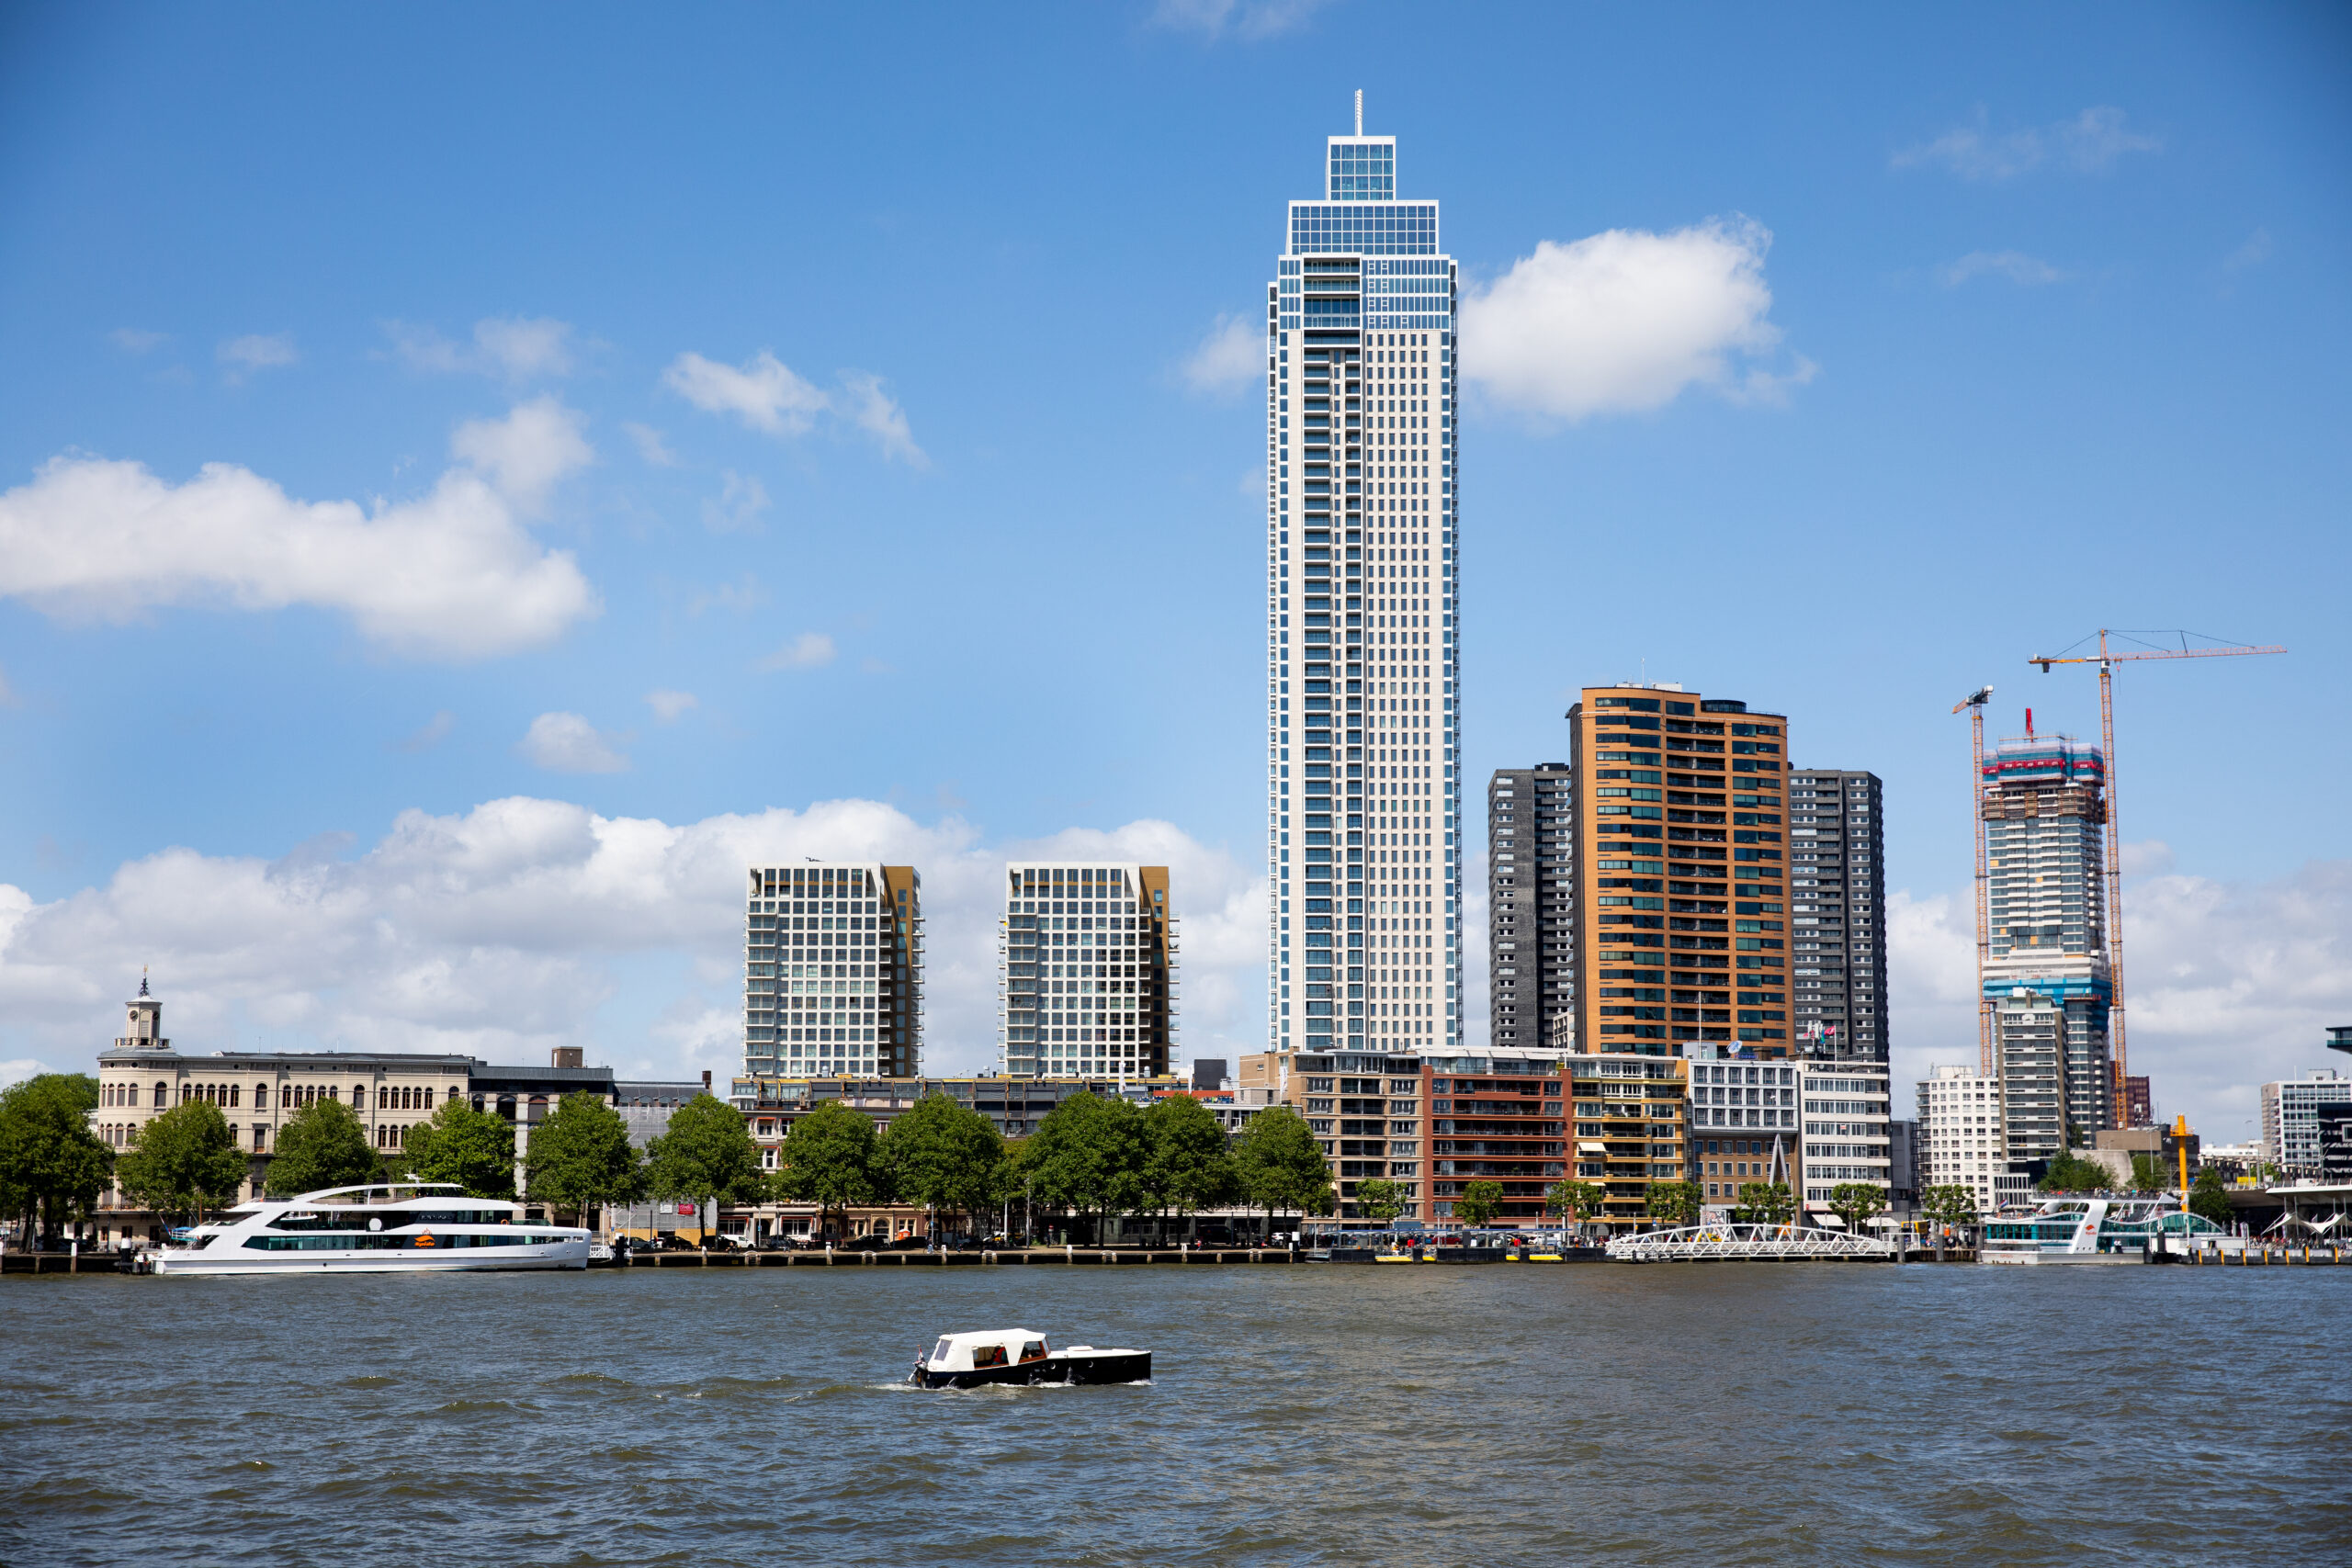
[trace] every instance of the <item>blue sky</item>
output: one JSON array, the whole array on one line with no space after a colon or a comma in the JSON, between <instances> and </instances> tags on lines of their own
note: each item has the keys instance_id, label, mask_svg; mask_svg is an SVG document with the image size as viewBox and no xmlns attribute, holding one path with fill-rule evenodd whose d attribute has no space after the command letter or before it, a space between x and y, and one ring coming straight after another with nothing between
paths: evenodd
<instances>
[{"instance_id":1,"label":"blue sky","mask_svg":"<svg viewBox=\"0 0 2352 1568\"><path fill-rule=\"evenodd\" d=\"M2289 645L2287 658L2133 668L2121 678L2121 809L2149 909L2132 1041L2160 1100L2233 1133L2261 1077L2320 1064L2316 1026L2350 1018L2345 512L2352 25L2321 6L1815 11L1202 5L915 11L17 7L0 23L0 1060L85 1062L144 962L156 965L184 1044L444 1044L529 1060L560 1041L650 1070L729 1066L739 861L785 852L927 855L937 888L931 1062L967 1071L992 1058L984 869L1015 848L1095 845L1170 858L1192 882L1187 1053L1254 1049L1262 1006L1260 404L1226 323L1253 321L1288 197L1316 195L1320 147L1365 89L1368 130L1398 135L1400 191L1436 198L1490 329L1464 415L1466 773L1557 757L1574 686L1645 673L1790 712L1797 761L1887 776L1899 1064L1965 1054L1965 730L1951 702L1991 680L1999 728L2097 728L2094 681L2022 664L2107 624ZM1745 272L1670 277L1714 237ZM1623 252L1630 296L1592 288L1593 266Z\"/></svg>"}]
</instances>

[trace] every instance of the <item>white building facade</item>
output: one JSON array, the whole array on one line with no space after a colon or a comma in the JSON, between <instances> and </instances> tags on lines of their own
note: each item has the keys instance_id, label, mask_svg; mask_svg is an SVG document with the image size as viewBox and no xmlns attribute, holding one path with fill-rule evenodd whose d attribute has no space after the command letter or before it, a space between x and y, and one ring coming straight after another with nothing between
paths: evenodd
<instances>
[{"instance_id":1,"label":"white building facade","mask_svg":"<svg viewBox=\"0 0 2352 1568\"><path fill-rule=\"evenodd\" d=\"M2333 1069L2313 1069L2298 1078L2263 1084L2260 1096L2263 1156L2289 1178L2316 1177L2322 1169L2322 1137L2318 1110L2319 1105L2352 1103L2352 1079Z\"/></svg>"},{"instance_id":2,"label":"white building facade","mask_svg":"<svg viewBox=\"0 0 2352 1568\"><path fill-rule=\"evenodd\" d=\"M1121 1081L1160 1077L1173 1070L1178 1014L1179 928L1170 899L1168 867L1114 863L1019 862L1006 865L1006 900L999 950L1000 1067L1007 1075L1028 1077L1100 1077Z\"/></svg>"},{"instance_id":3,"label":"white building facade","mask_svg":"<svg viewBox=\"0 0 2352 1568\"><path fill-rule=\"evenodd\" d=\"M1857 1058L1843 1060L1807 1060L1800 1066L1802 1203L1815 1214L1827 1213L1834 1190L1839 1185L1863 1183L1880 1188L1886 1209L1895 1206L1890 1069L1883 1061Z\"/></svg>"},{"instance_id":4,"label":"white building facade","mask_svg":"<svg viewBox=\"0 0 2352 1568\"><path fill-rule=\"evenodd\" d=\"M912 867L867 863L806 863L750 867L745 953L744 1053L746 1075L802 1076L840 1073L891 1077L916 1077L922 1073L922 881Z\"/></svg>"},{"instance_id":5,"label":"white building facade","mask_svg":"<svg viewBox=\"0 0 2352 1568\"><path fill-rule=\"evenodd\" d=\"M1964 1065L1936 1065L1917 1087L1921 1192L1937 1186L1966 1186L1974 1196L1980 1212L1992 1212L1999 1193L1999 1178L2006 1173L2007 1157L2001 1079Z\"/></svg>"},{"instance_id":6,"label":"white building facade","mask_svg":"<svg viewBox=\"0 0 2352 1568\"><path fill-rule=\"evenodd\" d=\"M1440 248L1438 204L1396 199L1395 138L1363 135L1359 96L1356 135L1329 139L1324 197L1289 204L1286 243L1268 288L1267 396L1270 1047L1279 1051L1448 1052L1461 1041L1458 510L1455 265Z\"/></svg>"}]
</instances>

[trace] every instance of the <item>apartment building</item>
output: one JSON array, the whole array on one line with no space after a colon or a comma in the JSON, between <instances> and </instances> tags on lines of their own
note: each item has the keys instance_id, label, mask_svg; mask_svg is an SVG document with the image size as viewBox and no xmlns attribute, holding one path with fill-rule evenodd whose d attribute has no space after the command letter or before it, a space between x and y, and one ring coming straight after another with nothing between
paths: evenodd
<instances>
[{"instance_id":1,"label":"apartment building","mask_svg":"<svg viewBox=\"0 0 2352 1568\"><path fill-rule=\"evenodd\" d=\"M1963 1186L1971 1190L1981 1212L1991 1212L1999 1195L1999 1179L2006 1171L2008 1157L2000 1076L1962 1064L1935 1065L1917 1087L1920 1187Z\"/></svg>"},{"instance_id":2,"label":"apartment building","mask_svg":"<svg viewBox=\"0 0 2352 1568\"><path fill-rule=\"evenodd\" d=\"M2334 1069L2312 1069L2298 1078L2265 1083L2259 1089L2261 1140L2265 1158L2277 1165L2287 1179L2316 1179L2324 1166L2323 1107L2352 1104L2352 1078Z\"/></svg>"},{"instance_id":3,"label":"apartment building","mask_svg":"<svg viewBox=\"0 0 2352 1568\"><path fill-rule=\"evenodd\" d=\"M901 1077L918 1077L922 1068L922 880L913 868L871 863L805 863L751 867L745 940L744 1056L746 1073L853 1073Z\"/></svg>"},{"instance_id":4,"label":"apartment building","mask_svg":"<svg viewBox=\"0 0 2352 1568\"><path fill-rule=\"evenodd\" d=\"M1647 1213L1649 1188L1659 1182L1682 1180L1698 1136L1696 1062L1643 1053L1579 1053L1562 1063L1571 1093L1574 1176L1602 1187L1603 1207L1592 1222L1620 1235L1656 1222ZM1716 1127L1729 1130L1727 1079L1716 1090ZM1793 1138L1794 1094L1790 1090L1790 1138Z\"/></svg>"},{"instance_id":5,"label":"apartment building","mask_svg":"<svg viewBox=\"0 0 2352 1568\"><path fill-rule=\"evenodd\" d=\"M1489 909L1489 1043L1498 1048L1576 1049L1575 972L1575 785L1573 770L1564 763L1544 763L1531 769L1498 769L1489 779L1487 793Z\"/></svg>"},{"instance_id":6,"label":"apartment building","mask_svg":"<svg viewBox=\"0 0 2352 1568\"><path fill-rule=\"evenodd\" d=\"M1115 1080L1159 1079L1173 1072L1178 1015L1179 931L1167 867L1109 863L1022 862L1005 866L1005 908L999 945L999 1057L1001 1071L1023 1077L1097 1076Z\"/></svg>"},{"instance_id":7,"label":"apartment building","mask_svg":"<svg viewBox=\"0 0 2352 1568\"><path fill-rule=\"evenodd\" d=\"M1908 1190L1908 1168L1898 1171L1892 1107L1891 1070L1884 1062L1867 1057L1835 1059L1810 1056L1799 1066L1800 1133L1797 1190L1804 1210L1817 1220L1829 1213L1833 1191L1840 1185L1867 1184L1880 1188L1883 1208L1894 1209L1898 1190Z\"/></svg>"},{"instance_id":8,"label":"apartment building","mask_svg":"<svg viewBox=\"0 0 2352 1568\"><path fill-rule=\"evenodd\" d=\"M1803 770L1789 777L1788 818L1792 947L1791 1014L1798 1046L1807 1055L1839 1059L1888 1058L1887 958L1883 840L1883 781L1865 770Z\"/></svg>"}]
</instances>

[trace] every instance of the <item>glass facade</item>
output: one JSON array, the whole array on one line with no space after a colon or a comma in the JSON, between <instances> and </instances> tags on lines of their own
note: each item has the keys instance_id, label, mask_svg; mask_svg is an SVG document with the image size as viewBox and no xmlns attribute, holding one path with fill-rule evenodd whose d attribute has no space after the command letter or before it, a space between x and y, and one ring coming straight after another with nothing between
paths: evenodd
<instances>
[{"instance_id":1,"label":"glass facade","mask_svg":"<svg viewBox=\"0 0 2352 1568\"><path fill-rule=\"evenodd\" d=\"M751 868L746 932L744 1055L746 1074L856 1073L882 1077L910 1077L921 1073L921 882L910 866L806 864Z\"/></svg>"}]
</instances>

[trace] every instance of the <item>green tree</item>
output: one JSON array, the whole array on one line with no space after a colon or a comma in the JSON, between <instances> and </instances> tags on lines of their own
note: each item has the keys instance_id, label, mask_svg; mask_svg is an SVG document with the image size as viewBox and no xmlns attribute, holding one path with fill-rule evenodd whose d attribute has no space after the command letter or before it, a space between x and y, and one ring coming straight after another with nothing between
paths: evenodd
<instances>
[{"instance_id":1,"label":"green tree","mask_svg":"<svg viewBox=\"0 0 2352 1568\"><path fill-rule=\"evenodd\" d=\"M1305 1120L1290 1106L1277 1105L1260 1110L1247 1120L1234 1148L1237 1173L1247 1200L1265 1212L1269 1235L1277 1211L1326 1213L1332 1200L1331 1171L1319 1145Z\"/></svg>"},{"instance_id":2,"label":"green tree","mask_svg":"<svg viewBox=\"0 0 2352 1568\"><path fill-rule=\"evenodd\" d=\"M91 1216L117 1169L116 1152L90 1133L85 1115L98 1104L97 1084L88 1074L44 1074L20 1082L0 1094L0 1213L19 1217L50 1246L57 1245L66 1224Z\"/></svg>"},{"instance_id":3,"label":"green tree","mask_svg":"<svg viewBox=\"0 0 2352 1568\"><path fill-rule=\"evenodd\" d=\"M1145 1111L1143 1118L1146 1147L1144 1186L1152 1204L1164 1214L1171 1209L1181 1215L1232 1202L1240 1190L1238 1168L1227 1133L1215 1112L1188 1094L1164 1095Z\"/></svg>"},{"instance_id":4,"label":"green tree","mask_svg":"<svg viewBox=\"0 0 2352 1568\"><path fill-rule=\"evenodd\" d=\"M2120 1186L2115 1174L2103 1163L2080 1157L2069 1150L2062 1150L2050 1161L2047 1170L2037 1185L2046 1192L2087 1192L2114 1190Z\"/></svg>"},{"instance_id":5,"label":"green tree","mask_svg":"<svg viewBox=\"0 0 2352 1568\"><path fill-rule=\"evenodd\" d=\"M1357 1182L1355 1201L1363 1216L1384 1224L1396 1219L1402 1210L1402 1189L1397 1183L1384 1178L1373 1178Z\"/></svg>"},{"instance_id":6,"label":"green tree","mask_svg":"<svg viewBox=\"0 0 2352 1568\"><path fill-rule=\"evenodd\" d=\"M1600 1212L1605 1198L1600 1184L1579 1180L1557 1182L1546 1190L1546 1204L1561 1213L1565 1219L1572 1219L1580 1227Z\"/></svg>"},{"instance_id":7,"label":"green tree","mask_svg":"<svg viewBox=\"0 0 2352 1568\"><path fill-rule=\"evenodd\" d=\"M1069 1210L1082 1220L1091 1215L1097 1221L1096 1241L1101 1246L1109 1218L1140 1210L1146 1201L1145 1170L1148 1152L1142 1111L1130 1101L1081 1092L1062 1101L1041 1121L1027 1151L1028 1173L1035 1196Z\"/></svg>"},{"instance_id":8,"label":"green tree","mask_svg":"<svg viewBox=\"0 0 2352 1568\"><path fill-rule=\"evenodd\" d=\"M1939 1224L1958 1227L1972 1227L1979 1222L1979 1212L1974 1192L1969 1186L1959 1184L1929 1186L1922 1195L1922 1206L1930 1220Z\"/></svg>"},{"instance_id":9,"label":"green tree","mask_svg":"<svg viewBox=\"0 0 2352 1568\"><path fill-rule=\"evenodd\" d=\"M816 1202L820 1208L820 1234L831 1235L828 1216L841 1214L844 1231L848 1208L878 1201L889 1187L873 1119L837 1101L826 1101L791 1125L781 1150L782 1165L773 1183L779 1195L794 1202Z\"/></svg>"},{"instance_id":10,"label":"green tree","mask_svg":"<svg viewBox=\"0 0 2352 1568\"><path fill-rule=\"evenodd\" d=\"M1876 1184L1864 1182L1847 1182L1836 1185L1830 1192L1829 1206L1844 1222L1850 1234L1861 1235L1868 1222L1887 1207L1886 1191Z\"/></svg>"},{"instance_id":11,"label":"green tree","mask_svg":"<svg viewBox=\"0 0 2352 1568\"><path fill-rule=\"evenodd\" d=\"M645 1179L640 1156L629 1140L626 1121L600 1096L583 1089L561 1097L548 1118L531 1131L523 1156L526 1191L532 1200L590 1217L610 1205L632 1202L642 1193Z\"/></svg>"},{"instance_id":12,"label":"green tree","mask_svg":"<svg viewBox=\"0 0 2352 1568\"><path fill-rule=\"evenodd\" d=\"M494 1112L475 1111L462 1098L453 1096L444 1101L428 1121L412 1124L404 1130L400 1169L394 1179L459 1184L469 1195L506 1200L514 1197L514 1126Z\"/></svg>"},{"instance_id":13,"label":"green tree","mask_svg":"<svg viewBox=\"0 0 2352 1568\"><path fill-rule=\"evenodd\" d=\"M2228 1227L2233 1223L2233 1211L2229 1201L2226 1184L2219 1168L2208 1167L2199 1170L2191 1184L2188 1205L2192 1213L2214 1224Z\"/></svg>"},{"instance_id":14,"label":"green tree","mask_svg":"<svg viewBox=\"0 0 2352 1568\"><path fill-rule=\"evenodd\" d=\"M356 1113L340 1100L322 1098L292 1112L278 1133L276 1150L267 1168L267 1190L272 1196L288 1196L333 1188L382 1181L382 1160L370 1145L366 1127Z\"/></svg>"},{"instance_id":15,"label":"green tree","mask_svg":"<svg viewBox=\"0 0 2352 1568\"><path fill-rule=\"evenodd\" d=\"M1466 1184L1453 1204L1453 1217L1464 1227L1480 1227L1486 1225L1497 1213L1504 1195L1500 1183L1488 1180L1476 1180Z\"/></svg>"},{"instance_id":16,"label":"green tree","mask_svg":"<svg viewBox=\"0 0 2352 1568\"><path fill-rule=\"evenodd\" d=\"M1733 1218L1737 1222L1774 1226L1789 1224L1793 1219L1796 1206L1792 1192L1786 1182L1750 1181L1740 1185Z\"/></svg>"},{"instance_id":17,"label":"green tree","mask_svg":"<svg viewBox=\"0 0 2352 1568\"><path fill-rule=\"evenodd\" d=\"M1645 1196L1645 1210L1649 1215L1670 1226L1688 1224L1695 1221L1704 1195L1699 1184L1687 1181L1651 1182Z\"/></svg>"},{"instance_id":18,"label":"green tree","mask_svg":"<svg viewBox=\"0 0 2352 1568\"><path fill-rule=\"evenodd\" d=\"M899 1200L924 1207L936 1215L977 1215L1002 1194L1007 1161L1005 1143L992 1120L944 1094L929 1093L896 1120L879 1139L878 1156Z\"/></svg>"},{"instance_id":19,"label":"green tree","mask_svg":"<svg viewBox=\"0 0 2352 1568\"><path fill-rule=\"evenodd\" d=\"M2161 1156L2133 1155L2132 1161L2132 1185L2134 1190L2143 1193L2158 1193L2167 1190L2176 1178L2173 1172L2168 1171Z\"/></svg>"},{"instance_id":20,"label":"green tree","mask_svg":"<svg viewBox=\"0 0 2352 1568\"><path fill-rule=\"evenodd\" d=\"M730 1105L706 1091L673 1111L663 1134L648 1144L647 1188L656 1199L691 1200L697 1204L757 1202L769 1192L769 1181L761 1170L759 1151L743 1116Z\"/></svg>"},{"instance_id":21,"label":"green tree","mask_svg":"<svg viewBox=\"0 0 2352 1568\"><path fill-rule=\"evenodd\" d=\"M168 1216L189 1215L200 1221L206 1206L224 1206L235 1201L247 1172L247 1158L238 1148L234 1134L216 1105L193 1100L162 1113L138 1130L133 1146L115 1162L117 1183L132 1201Z\"/></svg>"}]
</instances>

